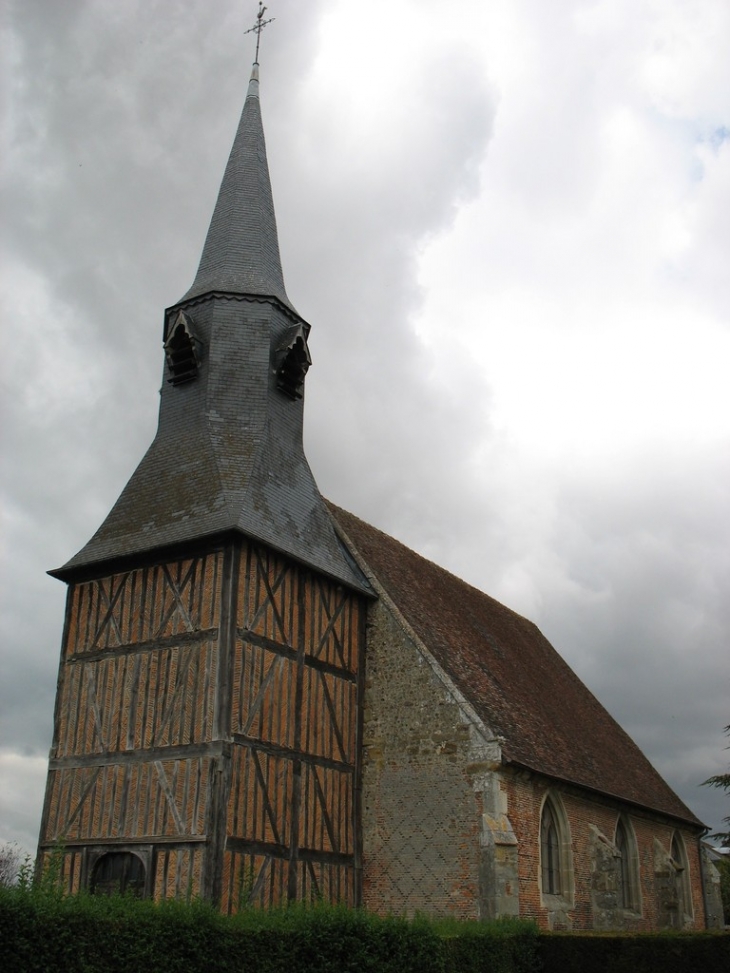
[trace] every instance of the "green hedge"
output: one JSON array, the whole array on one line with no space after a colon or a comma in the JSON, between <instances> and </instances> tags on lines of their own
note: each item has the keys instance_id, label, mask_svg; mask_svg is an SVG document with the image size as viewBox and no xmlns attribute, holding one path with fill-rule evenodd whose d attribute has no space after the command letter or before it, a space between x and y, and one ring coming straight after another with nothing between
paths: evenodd
<instances>
[{"instance_id":1,"label":"green hedge","mask_svg":"<svg viewBox=\"0 0 730 973\"><path fill-rule=\"evenodd\" d=\"M457 970L472 973L529 973L535 970L535 929L530 923L434 923L424 919L381 918L360 910L324 906L288 908L278 911L247 910L229 918L204 905L172 902L156 904L127 897L65 896L22 890L0 890L0 969L20 973L120 973L131 970L158 973L369 973L447 973Z\"/></svg>"},{"instance_id":2,"label":"green hedge","mask_svg":"<svg viewBox=\"0 0 730 973\"><path fill-rule=\"evenodd\" d=\"M719 934L610 935L568 934L538 934L534 924L515 921L487 923L380 918L360 910L321 906L267 912L248 910L229 918L202 904L158 903L120 897L64 896L32 888L0 890L0 970L10 973L188 973L400 973L626 973L685 973L726 973L730 968L730 936Z\"/></svg>"},{"instance_id":3,"label":"green hedge","mask_svg":"<svg viewBox=\"0 0 730 973\"><path fill-rule=\"evenodd\" d=\"M543 973L659 973L728 973L730 969L730 936L722 933L700 933L612 934L555 933L539 935L539 956Z\"/></svg>"}]
</instances>

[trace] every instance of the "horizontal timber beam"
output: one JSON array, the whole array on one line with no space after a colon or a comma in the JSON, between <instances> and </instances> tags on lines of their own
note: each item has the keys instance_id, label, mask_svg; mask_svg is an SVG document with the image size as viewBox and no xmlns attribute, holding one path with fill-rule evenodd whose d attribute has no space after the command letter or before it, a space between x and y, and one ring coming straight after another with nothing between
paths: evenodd
<instances>
[{"instance_id":1,"label":"horizontal timber beam","mask_svg":"<svg viewBox=\"0 0 730 973\"><path fill-rule=\"evenodd\" d=\"M226 850L234 852L252 854L287 860L290 860L290 849L286 846L273 843L263 842L234 837L228 837L226 843ZM297 853L299 861L354 867L354 856L342 853L299 847Z\"/></svg>"},{"instance_id":2,"label":"horizontal timber beam","mask_svg":"<svg viewBox=\"0 0 730 973\"><path fill-rule=\"evenodd\" d=\"M219 628L211 628L203 630L194 631L111 647L80 652L68 656L64 661L68 663L82 663L139 653L157 651L164 648L173 648L186 646L191 644L217 640L219 635Z\"/></svg>"},{"instance_id":3,"label":"horizontal timber beam","mask_svg":"<svg viewBox=\"0 0 730 973\"><path fill-rule=\"evenodd\" d=\"M245 629L238 629L237 634L241 640L257 646L289 659L295 663L298 659L298 650L289 646ZM304 660L305 665L344 680L355 683L357 679L357 673L345 668L337 666L309 655L305 655Z\"/></svg>"},{"instance_id":4,"label":"horizontal timber beam","mask_svg":"<svg viewBox=\"0 0 730 973\"><path fill-rule=\"evenodd\" d=\"M298 760L305 764L309 764L319 766L349 774L353 774L356 767L352 764L281 745L235 733L233 737L233 743L242 746L261 752L291 760Z\"/></svg>"},{"instance_id":5,"label":"horizontal timber beam","mask_svg":"<svg viewBox=\"0 0 730 973\"><path fill-rule=\"evenodd\" d=\"M214 758L230 754L230 745L220 741L215 742L121 751L108 751L93 754L51 758L49 762L49 769L57 769L91 767L122 763L144 763L160 760L191 760L203 757Z\"/></svg>"},{"instance_id":6,"label":"horizontal timber beam","mask_svg":"<svg viewBox=\"0 0 730 973\"><path fill-rule=\"evenodd\" d=\"M76 838L68 840L64 838L52 841L41 842L38 848L42 850L60 849L63 853L77 848L103 846L160 845L173 846L183 849L189 846L202 844L208 841L208 835L180 835L170 836L144 835L142 836L126 837L122 836L112 837L102 837Z\"/></svg>"}]
</instances>

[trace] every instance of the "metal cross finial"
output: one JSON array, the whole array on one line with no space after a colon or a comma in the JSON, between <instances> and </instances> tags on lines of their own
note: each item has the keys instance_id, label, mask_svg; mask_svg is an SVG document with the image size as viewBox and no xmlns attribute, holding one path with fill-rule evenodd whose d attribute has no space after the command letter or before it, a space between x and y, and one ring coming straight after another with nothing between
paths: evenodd
<instances>
[{"instance_id":1,"label":"metal cross finial","mask_svg":"<svg viewBox=\"0 0 730 973\"><path fill-rule=\"evenodd\" d=\"M261 33L265 26L271 23L276 18L271 18L264 20L264 14L267 9L260 0L259 1L259 8L255 25L243 33L247 34L253 32L255 32L257 36L256 43L255 63L258 64L260 40Z\"/></svg>"}]
</instances>

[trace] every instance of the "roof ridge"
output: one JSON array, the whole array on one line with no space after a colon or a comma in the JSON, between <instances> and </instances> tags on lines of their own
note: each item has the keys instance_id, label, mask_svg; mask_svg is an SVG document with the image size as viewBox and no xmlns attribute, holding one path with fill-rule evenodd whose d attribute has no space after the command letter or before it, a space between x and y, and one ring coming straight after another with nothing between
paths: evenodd
<instances>
[{"instance_id":1,"label":"roof ridge","mask_svg":"<svg viewBox=\"0 0 730 973\"><path fill-rule=\"evenodd\" d=\"M493 605L497 606L508 614L517 618L530 625L538 631L540 631L539 627L533 621L487 593L476 585L468 581L437 562L415 550L403 541L335 504L325 497L325 502L330 510L335 512L335 516L340 513L357 520L369 529L378 533L390 543L395 543L413 555L472 591L489 600Z\"/></svg>"}]
</instances>

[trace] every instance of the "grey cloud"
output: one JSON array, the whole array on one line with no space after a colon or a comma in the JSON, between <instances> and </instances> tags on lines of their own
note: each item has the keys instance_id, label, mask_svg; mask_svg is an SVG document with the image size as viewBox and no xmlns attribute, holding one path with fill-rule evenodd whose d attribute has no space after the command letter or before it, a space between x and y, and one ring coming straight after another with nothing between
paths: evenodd
<instances>
[{"instance_id":1,"label":"grey cloud","mask_svg":"<svg viewBox=\"0 0 730 973\"><path fill-rule=\"evenodd\" d=\"M361 159L349 148L363 138L356 116L341 131L312 87L321 18L333 3L280 2L262 59L262 99L288 292L312 326L313 368L308 379L306 421L307 453L323 493L490 592L518 591L510 606L530 614L701 817L716 825L723 812L696 783L723 766L721 726L728 721L725 692L728 570L727 469L701 449L684 462L656 455L610 479L576 466L559 471L519 458L492 421L492 400L483 362L504 321L492 320L463 344L461 287L503 284L559 302L571 300L575 283L594 273L596 298L617 285L607 259L568 267L553 240L561 212L579 213L592 173L591 125L580 105L601 95L592 88L552 111L530 141L531 103L521 119L502 101L502 126L514 126L506 148L493 138L497 96L483 82L484 66L449 48L416 70L416 102L394 91L392 113L383 118L384 141L371 131ZM191 283L243 99L248 70L240 41L249 13L202 3L118 3L30 1L13 5L15 125L6 177L8 248L18 271L4 289L21 336L12 343L13 366L6 382L4 500L10 512L3 590L3 678L0 682L0 747L43 757L48 750L63 612L64 587L43 572L61 563L90 538L154 434L161 363L162 313ZM481 171L494 204L482 240L462 261L452 311L433 346L419 340L415 328L423 299L417 266L420 249L451 225L457 207L476 193ZM704 277L712 307L725 239L708 214L706 231L716 256ZM555 138L554 155L531 168L549 133ZM41 812L42 780L36 803L23 795L28 818ZM577 182L557 172L567 157ZM525 176L510 191L509 166ZM509 579L530 578L525 594Z\"/></svg>"},{"instance_id":2,"label":"grey cloud","mask_svg":"<svg viewBox=\"0 0 730 973\"><path fill-rule=\"evenodd\" d=\"M711 826L717 827L721 816L721 795L698 786L713 770L720 755L715 743L727 721L728 659L726 640L730 622L727 593L730 582L730 531L725 514L730 504L729 471L726 457L694 458L689 463L655 456L636 463L632 477L613 484L601 479L563 486L553 543L574 584L560 590L551 578L541 578L546 592L538 622L575 669L668 778L683 799Z\"/></svg>"}]
</instances>

